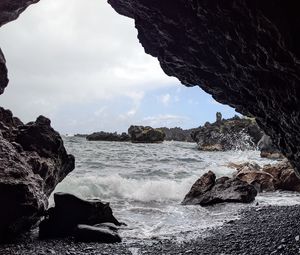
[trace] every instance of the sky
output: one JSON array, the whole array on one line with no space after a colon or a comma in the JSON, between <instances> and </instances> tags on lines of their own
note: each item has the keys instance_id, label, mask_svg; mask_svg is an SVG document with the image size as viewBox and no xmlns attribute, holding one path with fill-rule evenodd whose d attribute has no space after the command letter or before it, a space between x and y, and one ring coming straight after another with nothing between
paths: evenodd
<instances>
[{"instance_id":1,"label":"sky","mask_svg":"<svg viewBox=\"0 0 300 255\"><path fill-rule=\"evenodd\" d=\"M0 96L0 105L9 109L24 122L35 120L40 114L49 117L54 128L64 134L87 133L98 131L126 131L131 124L143 125L191 128L201 126L207 121L213 122L217 111L221 112L225 118L235 115L234 109L216 102L213 98L198 87L186 88L176 78L167 76L161 69L157 59L145 54L143 48L138 41L134 21L118 14L103 0L42 0L38 4L30 6L17 20L7 24L0 29L0 45L6 57L10 82L4 94Z\"/></svg>"}]
</instances>

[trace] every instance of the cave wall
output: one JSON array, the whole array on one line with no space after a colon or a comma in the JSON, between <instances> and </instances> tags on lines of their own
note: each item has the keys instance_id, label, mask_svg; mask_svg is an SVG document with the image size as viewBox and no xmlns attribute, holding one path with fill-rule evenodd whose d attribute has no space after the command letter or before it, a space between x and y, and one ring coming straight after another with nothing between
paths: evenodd
<instances>
[{"instance_id":1,"label":"cave wall","mask_svg":"<svg viewBox=\"0 0 300 255\"><path fill-rule=\"evenodd\" d=\"M0 27L9 22L14 20L18 18L21 13L31 4L39 2L39 0L1 0L0 3ZM0 47L0 95L4 93L4 90L7 86L9 81L8 76L8 71L6 67L6 61L3 53Z\"/></svg>"},{"instance_id":2,"label":"cave wall","mask_svg":"<svg viewBox=\"0 0 300 255\"><path fill-rule=\"evenodd\" d=\"M229 1L219 0L130 0L126 1L118 0L108 0L114 9L121 14L135 19L135 25L138 31L138 38L147 53L157 58L166 74L177 77L185 86L199 86L214 97L219 102L230 105L243 114L256 117L258 123L280 148L300 172L300 24L299 19L300 1L272 0L233 0Z\"/></svg>"},{"instance_id":3,"label":"cave wall","mask_svg":"<svg viewBox=\"0 0 300 255\"><path fill-rule=\"evenodd\" d=\"M214 97L219 102L230 105L243 114L255 116L258 123L280 148L298 170L300 171L300 77L300 24L299 19L300 1L294 0L184 0L107 0L115 10L121 14L135 19L135 24L138 31L138 37L146 52L157 58L166 74L177 77L185 86L199 86ZM0 26L14 19L31 4L40 0L2 0L0 4ZM8 82L4 56L0 53L0 95L3 91Z\"/></svg>"}]
</instances>

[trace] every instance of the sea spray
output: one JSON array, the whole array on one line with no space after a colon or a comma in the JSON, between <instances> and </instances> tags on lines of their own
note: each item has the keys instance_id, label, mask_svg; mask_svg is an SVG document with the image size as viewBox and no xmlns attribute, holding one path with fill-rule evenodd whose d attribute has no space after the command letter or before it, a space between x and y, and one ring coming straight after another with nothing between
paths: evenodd
<instances>
[{"instance_id":1,"label":"sea spray","mask_svg":"<svg viewBox=\"0 0 300 255\"><path fill-rule=\"evenodd\" d=\"M223 225L224 221L239 217L239 210L250 205L232 204L223 204L212 207L204 208L197 206L183 206L179 204L194 182L207 171L212 170L218 177L226 175L231 176L234 170L229 167L229 163L239 163L250 162L262 165L272 161L259 157L259 151L253 150L218 152L211 152L197 151L196 144L179 142L165 142L161 144L138 144L111 142L89 142L79 137L66 137L65 145L70 153L74 154L76 158L76 169L61 183L57 186L56 191L70 192L84 198L92 198L96 197L111 203L114 213L120 220L127 223L128 227L121 230L122 236L126 242L135 239L162 239L167 238L172 240L183 241L203 235L207 228ZM260 204L288 203L294 203L298 199L291 193L280 193L281 199L276 192L275 196L261 194L257 198ZM239 148L238 144L235 148Z\"/></svg>"}]
</instances>

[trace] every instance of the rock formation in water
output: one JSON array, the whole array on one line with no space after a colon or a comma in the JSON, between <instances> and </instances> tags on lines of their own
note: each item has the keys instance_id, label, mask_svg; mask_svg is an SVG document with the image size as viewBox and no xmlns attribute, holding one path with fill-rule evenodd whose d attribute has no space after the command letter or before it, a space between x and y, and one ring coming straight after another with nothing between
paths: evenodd
<instances>
[{"instance_id":1,"label":"rock formation in water","mask_svg":"<svg viewBox=\"0 0 300 255\"><path fill-rule=\"evenodd\" d=\"M0 242L8 240L27 230L38 221L48 206L48 198L55 187L66 175L74 169L74 157L67 154L60 136L50 125L50 120L42 116L38 117L36 121L24 124L17 118L13 116L11 112L0 107L0 203L3 207L0 211Z\"/></svg>"},{"instance_id":2,"label":"rock formation in water","mask_svg":"<svg viewBox=\"0 0 300 255\"><path fill-rule=\"evenodd\" d=\"M194 141L191 136L191 132L192 133L194 129L188 129L186 130L179 127L170 128L164 127L158 128L161 130L165 133L165 140L168 141L173 141L190 142L194 142Z\"/></svg>"},{"instance_id":3,"label":"rock formation in water","mask_svg":"<svg viewBox=\"0 0 300 255\"><path fill-rule=\"evenodd\" d=\"M256 123L254 119L245 118L241 118L237 116L230 119L222 119L222 115L218 112L216 115L216 122L211 124L207 122L204 126L196 129L190 135L197 144L199 150L210 151L221 151L232 150L236 149L243 150L251 149L255 148L257 144L263 135L263 133Z\"/></svg>"},{"instance_id":4,"label":"rock formation in water","mask_svg":"<svg viewBox=\"0 0 300 255\"><path fill-rule=\"evenodd\" d=\"M131 139L129 135L124 132L121 134L117 134L117 132L111 133L102 131L100 132L96 132L92 134L86 136L86 139L89 141L115 141L122 142L131 141Z\"/></svg>"},{"instance_id":5,"label":"rock formation in water","mask_svg":"<svg viewBox=\"0 0 300 255\"><path fill-rule=\"evenodd\" d=\"M248 203L253 202L257 193L256 189L251 185L246 182L236 178L222 177L217 179L213 172L210 171L199 178L193 185L188 193L185 197L182 203L184 205L199 205L204 206L213 205L218 203L231 202Z\"/></svg>"},{"instance_id":6,"label":"rock formation in water","mask_svg":"<svg viewBox=\"0 0 300 255\"><path fill-rule=\"evenodd\" d=\"M197 1L193 0L108 0L114 9L121 14L133 18L138 32L138 37L146 52L157 58L166 74L177 77L184 84L188 86L199 86L214 97L217 101L231 106L244 115L256 117L257 122L279 147L283 153L300 172L300 42L299 1L267 0L234 0L230 1L208 0Z\"/></svg>"},{"instance_id":7,"label":"rock formation in water","mask_svg":"<svg viewBox=\"0 0 300 255\"><path fill-rule=\"evenodd\" d=\"M265 134L264 134L258 143L258 147L260 150L261 151L260 156L264 158L276 159L280 159L284 157L278 148L275 146L270 137Z\"/></svg>"},{"instance_id":8,"label":"rock formation in water","mask_svg":"<svg viewBox=\"0 0 300 255\"><path fill-rule=\"evenodd\" d=\"M133 143L159 143L163 142L165 138L165 134L162 130L153 128L149 126L137 126L131 125L128 130L128 134L129 134Z\"/></svg>"}]
</instances>

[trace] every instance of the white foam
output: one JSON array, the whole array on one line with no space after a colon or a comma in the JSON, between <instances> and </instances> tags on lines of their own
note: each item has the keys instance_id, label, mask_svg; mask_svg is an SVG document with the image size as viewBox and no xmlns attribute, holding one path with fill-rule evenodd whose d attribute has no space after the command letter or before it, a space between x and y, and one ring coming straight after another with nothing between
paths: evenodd
<instances>
[{"instance_id":1,"label":"white foam","mask_svg":"<svg viewBox=\"0 0 300 255\"><path fill-rule=\"evenodd\" d=\"M87 175L78 177L74 176L70 176L57 186L55 192L61 191L74 193L79 196L84 198L95 197L102 199L106 199L113 200L113 199L143 201L143 202L156 201L165 201L170 200L181 201L194 183L198 176L191 176L185 179L178 181L166 179L135 179L122 177L118 174L107 176L93 176Z\"/></svg>"}]
</instances>

